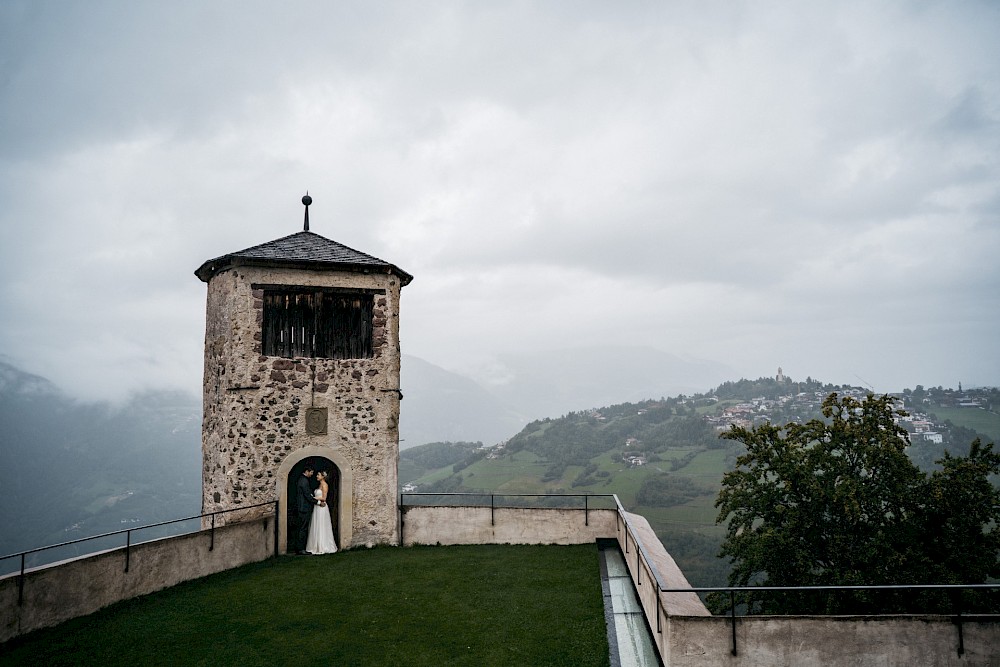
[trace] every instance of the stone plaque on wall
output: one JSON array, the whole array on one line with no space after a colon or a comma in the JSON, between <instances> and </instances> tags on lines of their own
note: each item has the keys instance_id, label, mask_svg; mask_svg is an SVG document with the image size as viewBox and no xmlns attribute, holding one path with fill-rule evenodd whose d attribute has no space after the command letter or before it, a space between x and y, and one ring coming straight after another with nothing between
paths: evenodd
<instances>
[{"instance_id":1,"label":"stone plaque on wall","mask_svg":"<svg viewBox=\"0 0 1000 667\"><path fill-rule=\"evenodd\" d=\"M306 409L305 421L306 425L306 430L309 435L326 435L328 426L328 413L326 407L320 408L312 407Z\"/></svg>"}]
</instances>

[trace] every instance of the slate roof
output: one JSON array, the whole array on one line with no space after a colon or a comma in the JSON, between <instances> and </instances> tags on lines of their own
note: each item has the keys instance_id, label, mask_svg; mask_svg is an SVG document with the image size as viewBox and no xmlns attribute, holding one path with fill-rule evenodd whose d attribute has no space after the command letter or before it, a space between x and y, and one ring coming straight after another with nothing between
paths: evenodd
<instances>
[{"instance_id":1,"label":"slate roof","mask_svg":"<svg viewBox=\"0 0 1000 667\"><path fill-rule=\"evenodd\" d=\"M387 272L396 274L405 287L414 277L392 264L309 231L302 231L294 234L206 261L194 272L198 278L207 283L214 275L223 270L242 265L316 269L324 268L364 272Z\"/></svg>"}]
</instances>

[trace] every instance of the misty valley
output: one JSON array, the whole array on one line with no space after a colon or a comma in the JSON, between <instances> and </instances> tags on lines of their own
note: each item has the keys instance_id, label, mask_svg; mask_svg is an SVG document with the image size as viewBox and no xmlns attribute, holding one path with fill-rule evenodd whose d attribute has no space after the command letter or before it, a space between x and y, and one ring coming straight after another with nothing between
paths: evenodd
<instances>
[{"instance_id":1,"label":"misty valley","mask_svg":"<svg viewBox=\"0 0 1000 667\"><path fill-rule=\"evenodd\" d=\"M865 394L860 388L768 378L723 383L711 392L614 404L516 424L516 411L470 381L421 361L413 364L404 388L410 402L401 429L410 446L400 454L399 479L402 490L422 493L476 491L515 494L617 494L625 507L646 517L694 585L723 585L729 566L717 556L725 527L716 524L715 502L723 473L733 468L741 444L718 437L729 426L802 421L819 416L819 404L828 392ZM0 362L0 501L5 509L0 518L0 555L199 514L201 507L201 398L179 392L147 391L121 404L85 403L68 397L49 381ZM997 389L954 390L918 388L898 396L910 413L911 459L926 470L947 450L963 455L974 437L996 442L1000 433L1000 393ZM124 544L120 536L38 555L35 564ZM415 445L441 421L448 415L445 436L458 435L459 439ZM197 521L169 526L135 537L139 540L196 529ZM484 434L517 433L491 442L471 441L478 425ZM14 558L0 564L5 572L15 567Z\"/></svg>"}]
</instances>

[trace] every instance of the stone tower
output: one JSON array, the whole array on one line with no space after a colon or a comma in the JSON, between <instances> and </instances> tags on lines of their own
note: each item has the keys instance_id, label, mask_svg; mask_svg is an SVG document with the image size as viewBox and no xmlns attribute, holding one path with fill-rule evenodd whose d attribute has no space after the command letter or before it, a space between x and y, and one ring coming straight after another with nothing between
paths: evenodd
<instances>
[{"instance_id":1,"label":"stone tower","mask_svg":"<svg viewBox=\"0 0 1000 667\"><path fill-rule=\"evenodd\" d=\"M307 464L330 473L329 505L338 546L397 542L399 534L396 508L400 387L399 305L401 288L413 278L394 265L308 231L310 197L305 196L305 231L206 261L195 273L207 286L202 444L203 450L203 513L278 500L279 549L286 550L295 510L288 512L295 484ZM216 517L237 517L241 512ZM265 513L266 507L248 513Z\"/></svg>"}]
</instances>

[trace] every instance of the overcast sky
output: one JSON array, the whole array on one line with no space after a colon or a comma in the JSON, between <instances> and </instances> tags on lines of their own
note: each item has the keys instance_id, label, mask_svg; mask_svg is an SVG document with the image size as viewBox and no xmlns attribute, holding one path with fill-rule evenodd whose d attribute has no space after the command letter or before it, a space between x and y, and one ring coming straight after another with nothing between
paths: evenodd
<instances>
[{"instance_id":1,"label":"overcast sky","mask_svg":"<svg viewBox=\"0 0 1000 667\"><path fill-rule=\"evenodd\" d=\"M0 358L47 377L78 395L102 399L151 385L200 391L206 287L192 273L205 260L301 230L301 195L311 192L311 230L395 264L416 277L402 293L402 351L488 382L504 375L497 356L509 351L633 344L728 365L736 378L784 373L895 391L910 386L1000 385L1000 3L992 2L279 2L62 2L2 0L0 15Z\"/></svg>"}]
</instances>

